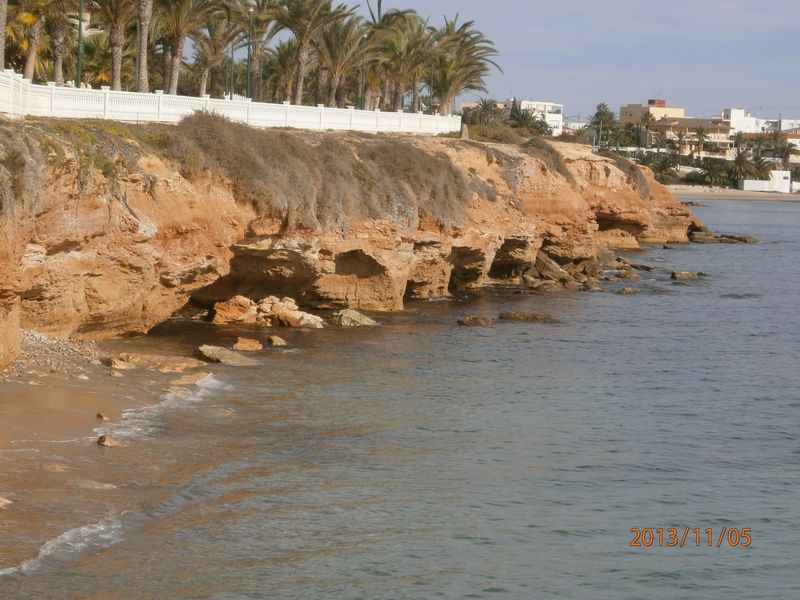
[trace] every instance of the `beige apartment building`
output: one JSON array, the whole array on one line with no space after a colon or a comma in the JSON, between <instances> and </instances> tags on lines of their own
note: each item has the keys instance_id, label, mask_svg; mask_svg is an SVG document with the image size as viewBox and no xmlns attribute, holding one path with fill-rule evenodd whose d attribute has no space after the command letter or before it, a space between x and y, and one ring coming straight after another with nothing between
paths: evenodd
<instances>
[{"instance_id":1,"label":"beige apartment building","mask_svg":"<svg viewBox=\"0 0 800 600\"><path fill-rule=\"evenodd\" d=\"M665 100L661 99L650 99L647 104L630 104L620 107L619 120L622 125L629 124L637 125L641 123L643 114L651 114L656 121L665 118L679 119L685 117L685 109L676 107L668 107Z\"/></svg>"}]
</instances>

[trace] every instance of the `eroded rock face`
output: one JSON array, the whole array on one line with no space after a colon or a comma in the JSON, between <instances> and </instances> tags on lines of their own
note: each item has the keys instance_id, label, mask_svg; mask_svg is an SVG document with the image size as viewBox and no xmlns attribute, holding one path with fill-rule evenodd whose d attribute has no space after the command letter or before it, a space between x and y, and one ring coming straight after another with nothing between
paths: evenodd
<instances>
[{"instance_id":1,"label":"eroded rock face","mask_svg":"<svg viewBox=\"0 0 800 600\"><path fill-rule=\"evenodd\" d=\"M17 227L12 241L0 243L0 368L17 353L19 324L58 337L109 338L145 332L191 300L210 310L218 303L219 322L251 322L254 303L268 296L296 298L298 306L269 317L277 323L316 327L299 313L301 307L389 311L402 309L406 300L434 298L496 281L523 281L535 290L594 288L596 275L583 266L594 264L608 246L631 248L643 243L686 242L691 216L687 209L654 180L650 171L623 166L580 145L551 143L564 162L559 168L517 146L485 144L434 138L412 138L422 153L445 154L474 186L474 197L458 199L467 206L461 221L444 225L425 214L404 216L404 220L355 218L344 226L307 230L287 229L283 221L260 216L233 197L231 183L209 172L190 183L174 166L150 155L140 160L140 172L108 179L96 170L87 178L74 158L59 159L48 166L33 227ZM268 325L267 312L256 309L258 323Z\"/></svg>"}]
</instances>

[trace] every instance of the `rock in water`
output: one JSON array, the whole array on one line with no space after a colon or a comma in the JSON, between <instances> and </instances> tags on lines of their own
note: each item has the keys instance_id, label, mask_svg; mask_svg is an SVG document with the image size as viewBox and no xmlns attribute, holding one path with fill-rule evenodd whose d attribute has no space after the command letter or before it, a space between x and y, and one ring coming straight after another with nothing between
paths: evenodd
<instances>
[{"instance_id":1,"label":"rock in water","mask_svg":"<svg viewBox=\"0 0 800 600\"><path fill-rule=\"evenodd\" d=\"M287 310L275 308L273 312L278 321L282 326L290 328L301 328L322 329L324 326L324 320L320 317L298 310Z\"/></svg>"},{"instance_id":2,"label":"rock in water","mask_svg":"<svg viewBox=\"0 0 800 600\"><path fill-rule=\"evenodd\" d=\"M237 341L233 348L234 350L242 352L254 352L259 351L263 349L263 345L257 340L246 338L239 337Z\"/></svg>"},{"instance_id":3,"label":"rock in water","mask_svg":"<svg viewBox=\"0 0 800 600\"><path fill-rule=\"evenodd\" d=\"M195 373L181 377L170 382L174 385L180 386L185 385L192 385L196 384L205 379L211 376L211 374L206 372L198 372L200 373Z\"/></svg>"},{"instance_id":4,"label":"rock in water","mask_svg":"<svg viewBox=\"0 0 800 600\"><path fill-rule=\"evenodd\" d=\"M235 323L252 324L257 323L258 309L256 304L248 298L241 296L235 296L227 301L214 304L214 315L213 324L223 325Z\"/></svg>"},{"instance_id":5,"label":"rock in water","mask_svg":"<svg viewBox=\"0 0 800 600\"><path fill-rule=\"evenodd\" d=\"M258 362L243 355L228 349L216 346L205 345L198 348L198 355L203 359L209 362L216 363L220 363L232 366L246 367L251 366L259 366Z\"/></svg>"},{"instance_id":6,"label":"rock in water","mask_svg":"<svg viewBox=\"0 0 800 600\"><path fill-rule=\"evenodd\" d=\"M349 309L345 309L334 313L331 321L334 325L342 327L351 327L376 326L379 324L372 319L354 310Z\"/></svg>"},{"instance_id":7,"label":"rock in water","mask_svg":"<svg viewBox=\"0 0 800 600\"><path fill-rule=\"evenodd\" d=\"M96 415L96 419L98 420L105 421L109 420L107 416L105 416L102 412L98 412Z\"/></svg>"},{"instance_id":8,"label":"rock in water","mask_svg":"<svg viewBox=\"0 0 800 600\"><path fill-rule=\"evenodd\" d=\"M679 272L673 271L671 275L671 279L677 281L688 281L697 280L706 276L706 274L701 272Z\"/></svg>"},{"instance_id":9,"label":"rock in water","mask_svg":"<svg viewBox=\"0 0 800 600\"><path fill-rule=\"evenodd\" d=\"M518 311L514 311L512 312L504 312L500 313L499 317L501 320L514 321L531 322L547 324L555 324L561 322L551 317L534 312Z\"/></svg>"},{"instance_id":10,"label":"rock in water","mask_svg":"<svg viewBox=\"0 0 800 600\"><path fill-rule=\"evenodd\" d=\"M622 295L631 295L640 293L640 290L638 288L630 287L623 287L618 293Z\"/></svg>"},{"instance_id":11,"label":"rock in water","mask_svg":"<svg viewBox=\"0 0 800 600\"><path fill-rule=\"evenodd\" d=\"M477 316L465 316L467 317L460 318L457 322L459 325L471 327L486 327L493 326L495 322L493 319L487 317Z\"/></svg>"},{"instance_id":12,"label":"rock in water","mask_svg":"<svg viewBox=\"0 0 800 600\"><path fill-rule=\"evenodd\" d=\"M287 346L288 342L282 338L278 336L273 335L268 338L268 343L273 346Z\"/></svg>"},{"instance_id":13,"label":"rock in water","mask_svg":"<svg viewBox=\"0 0 800 600\"><path fill-rule=\"evenodd\" d=\"M101 435L97 440L97 444L104 447L113 447L120 446L120 443L111 437L107 435Z\"/></svg>"}]
</instances>

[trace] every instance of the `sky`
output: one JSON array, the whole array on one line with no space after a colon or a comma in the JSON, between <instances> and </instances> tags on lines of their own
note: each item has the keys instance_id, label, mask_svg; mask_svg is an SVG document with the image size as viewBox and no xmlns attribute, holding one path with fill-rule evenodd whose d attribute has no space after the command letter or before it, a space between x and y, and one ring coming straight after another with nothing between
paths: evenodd
<instances>
[{"instance_id":1,"label":"sky","mask_svg":"<svg viewBox=\"0 0 800 600\"><path fill-rule=\"evenodd\" d=\"M670 106L685 107L688 116L709 117L720 114L723 108L745 108L756 116L800 119L800 0L560 0L384 0L384 11L391 8L412 8L438 26L446 15L474 21L477 27L496 43L502 74L494 70L487 82L488 93L469 93L462 99L473 100L481 97L534 99L562 103L572 120L586 119L599 102L605 102L616 112L627 103L645 103L650 98L664 98ZM367 15L366 0L361 0L360 11Z\"/></svg>"}]
</instances>

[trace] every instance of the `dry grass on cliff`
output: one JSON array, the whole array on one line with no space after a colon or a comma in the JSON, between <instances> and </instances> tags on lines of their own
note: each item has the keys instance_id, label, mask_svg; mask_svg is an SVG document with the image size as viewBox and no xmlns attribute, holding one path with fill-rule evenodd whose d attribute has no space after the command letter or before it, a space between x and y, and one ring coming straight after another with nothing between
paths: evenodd
<instances>
[{"instance_id":1,"label":"dry grass on cliff","mask_svg":"<svg viewBox=\"0 0 800 600\"><path fill-rule=\"evenodd\" d=\"M181 164L185 176L191 179L207 169L225 175L232 183L238 200L251 203L260 214L283 218L288 228L336 225L344 229L352 218L390 218L402 223L415 223L420 210L429 211L443 226L461 221L472 194L465 178L446 156L426 153L409 143L392 137L343 134L314 134L285 130L259 130L208 114L197 113L167 132L163 143L169 157Z\"/></svg>"},{"instance_id":2,"label":"dry grass on cliff","mask_svg":"<svg viewBox=\"0 0 800 600\"><path fill-rule=\"evenodd\" d=\"M5 234L10 225L25 218L27 214L32 214L39 194L42 168L45 163L45 152L42 144L34 137L21 130L25 125L0 119L0 233Z\"/></svg>"},{"instance_id":3,"label":"dry grass on cliff","mask_svg":"<svg viewBox=\"0 0 800 600\"><path fill-rule=\"evenodd\" d=\"M631 185L637 192L642 199L647 200L651 197L651 190L646 177L640 168L633 161L612 152L605 151L600 153L601 156L608 158L614 161L616 165L627 177Z\"/></svg>"}]
</instances>

